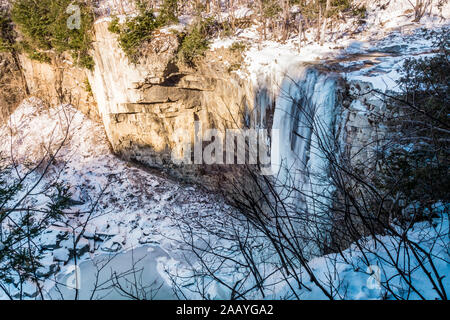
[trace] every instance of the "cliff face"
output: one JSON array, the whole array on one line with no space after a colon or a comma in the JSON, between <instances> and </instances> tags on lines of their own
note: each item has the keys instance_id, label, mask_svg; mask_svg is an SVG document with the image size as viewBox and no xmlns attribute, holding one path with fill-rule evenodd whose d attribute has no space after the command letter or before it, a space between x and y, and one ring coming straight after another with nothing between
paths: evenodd
<instances>
[{"instance_id":1,"label":"cliff face","mask_svg":"<svg viewBox=\"0 0 450 320\"><path fill-rule=\"evenodd\" d=\"M39 98L51 105L57 105L63 103L69 103L94 120L100 120L97 109L97 105L91 92L89 92L87 80L88 80L88 72L81 68L74 66L69 57L63 56L53 57L51 64L43 63L30 59L25 55L20 55L20 61L22 68L30 94Z\"/></svg>"},{"instance_id":2,"label":"cliff face","mask_svg":"<svg viewBox=\"0 0 450 320\"><path fill-rule=\"evenodd\" d=\"M314 65L305 66L297 65L285 76L285 81L275 80L271 74L258 74L258 84L229 71L229 66L239 61L241 55L224 48L209 51L194 70L174 63L179 44L177 36L169 32L158 32L144 50L138 63L130 62L118 45L116 36L108 31L108 20L96 21L93 49L95 70L88 71L74 66L67 57L55 57L51 64L42 64L21 55L20 60L30 93L54 104L64 102L72 103L90 117L101 121L114 151L125 159L137 161L147 166L165 170L174 176L192 182L198 182L213 190L227 189L223 182L229 178L243 180L245 166L182 164L173 161L173 156L181 158L188 144L193 148L198 126L204 130L216 128L219 132L219 139L225 139L225 129L242 129L247 127L277 129L281 132L280 142L270 138L267 142L273 164L302 162L297 168L299 172L311 171L322 166L310 151L315 140L319 139L310 128L305 127L305 118L298 113L298 105L306 105L310 115L326 122L327 130L341 132L343 143L348 144L351 153L355 141L363 143L371 138L378 124L360 110L362 106L373 111L373 105L370 94L360 94L371 90L362 82L345 82L339 74ZM362 96L349 102L346 108L339 111L345 99L344 87L350 87L354 96ZM295 181L305 181L307 177L296 177ZM292 132L299 133L307 138L303 140ZM359 160L364 161L365 155L358 155ZM297 82L292 85L292 78ZM88 82L91 90L86 88Z\"/></svg>"},{"instance_id":3,"label":"cliff face","mask_svg":"<svg viewBox=\"0 0 450 320\"><path fill-rule=\"evenodd\" d=\"M26 95L27 91L25 79L23 78L20 64L15 56L10 53L0 53L0 124L10 115Z\"/></svg>"},{"instance_id":4,"label":"cliff face","mask_svg":"<svg viewBox=\"0 0 450 320\"><path fill-rule=\"evenodd\" d=\"M196 70L177 66L174 62L179 43L177 37L170 33L158 33L143 53L141 58L137 64L130 63L118 45L116 37L107 30L108 22L97 22L95 28L94 58L96 63L94 72L88 75L108 137L115 152L127 159L134 160L149 166L168 170L171 174L192 181L205 183L215 189L220 180L216 173L221 170L214 166L177 165L172 162L172 154L182 156L184 146L189 143L194 145L196 121L205 129L217 129L223 134L226 128L243 128L244 114L254 107L254 96L251 84L228 72L226 65L220 62L214 62L219 55L227 56L227 49L222 52L208 53L203 62L199 64ZM233 56L228 52L231 60Z\"/></svg>"},{"instance_id":5,"label":"cliff face","mask_svg":"<svg viewBox=\"0 0 450 320\"><path fill-rule=\"evenodd\" d=\"M17 104L25 97L24 88L28 87L30 95L38 97L51 105L70 103L94 120L101 121L114 151L125 159L137 161L148 166L167 170L172 175L194 182L199 182L216 190L222 179L217 175L224 173L223 167L174 164L172 155L181 157L187 144L194 145L195 135L195 123L205 129L218 129L223 139L227 128L243 128L245 122L255 105L254 89L249 81L243 80L236 75L229 72L228 66L241 58L227 49L219 49L214 52L209 52L195 70L188 67L179 67L174 63L179 44L178 36L169 32L158 32L142 53L140 60L136 63L130 62L118 45L117 36L108 31L109 20L96 22L92 55L95 61L95 68L92 72L75 66L68 55L52 56L52 63L42 63L30 59L25 55L17 56L17 65L10 56L2 55L0 80L9 86L2 86L1 105L7 116L9 108ZM25 85L15 83L13 79L25 81Z\"/></svg>"}]
</instances>

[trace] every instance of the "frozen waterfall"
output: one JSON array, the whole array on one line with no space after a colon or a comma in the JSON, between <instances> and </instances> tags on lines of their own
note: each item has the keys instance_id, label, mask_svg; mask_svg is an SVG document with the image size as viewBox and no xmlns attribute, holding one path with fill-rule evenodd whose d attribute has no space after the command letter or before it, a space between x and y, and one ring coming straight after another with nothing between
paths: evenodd
<instances>
[{"instance_id":1,"label":"frozen waterfall","mask_svg":"<svg viewBox=\"0 0 450 320\"><path fill-rule=\"evenodd\" d=\"M272 171L277 173L276 178L276 184L279 194L290 206L293 213L306 212L312 216L320 214L329 208L332 191L332 185L327 175L328 163L325 150L330 151L332 138L335 130L335 120L339 104L337 97L337 77L329 74L321 74L318 70L311 67L294 67L288 72L281 83L276 101L272 128L279 131L279 141L272 141L271 152Z\"/></svg>"}]
</instances>

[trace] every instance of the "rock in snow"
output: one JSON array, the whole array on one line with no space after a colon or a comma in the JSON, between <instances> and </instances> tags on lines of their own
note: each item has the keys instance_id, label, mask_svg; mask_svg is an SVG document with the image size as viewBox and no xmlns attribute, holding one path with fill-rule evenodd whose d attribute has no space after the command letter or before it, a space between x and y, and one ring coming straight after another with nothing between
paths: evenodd
<instances>
[{"instance_id":1,"label":"rock in snow","mask_svg":"<svg viewBox=\"0 0 450 320\"><path fill-rule=\"evenodd\" d=\"M54 260L58 262L66 262L69 260L70 254L69 250L66 248L61 248L54 250L53 253Z\"/></svg>"}]
</instances>

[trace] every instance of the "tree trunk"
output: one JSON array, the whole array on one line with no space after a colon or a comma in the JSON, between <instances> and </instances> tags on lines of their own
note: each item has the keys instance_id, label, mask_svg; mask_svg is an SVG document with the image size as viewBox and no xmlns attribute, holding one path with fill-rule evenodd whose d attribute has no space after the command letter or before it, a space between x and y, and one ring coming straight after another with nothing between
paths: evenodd
<instances>
[{"instance_id":1,"label":"tree trunk","mask_svg":"<svg viewBox=\"0 0 450 320\"><path fill-rule=\"evenodd\" d=\"M229 0L229 9L230 23L234 34L234 30L236 29L235 24L234 4L234 0Z\"/></svg>"},{"instance_id":2,"label":"tree trunk","mask_svg":"<svg viewBox=\"0 0 450 320\"><path fill-rule=\"evenodd\" d=\"M302 42L303 38L302 38L304 30L303 32L303 17L301 14L300 16L298 30L299 49L299 53L300 52L302 44Z\"/></svg>"},{"instance_id":3,"label":"tree trunk","mask_svg":"<svg viewBox=\"0 0 450 320\"><path fill-rule=\"evenodd\" d=\"M325 40L327 28L328 20L329 20L328 15L329 9L330 11L331 0L327 0L323 20L322 30L320 40L320 45L323 46Z\"/></svg>"},{"instance_id":4,"label":"tree trunk","mask_svg":"<svg viewBox=\"0 0 450 320\"><path fill-rule=\"evenodd\" d=\"M264 11L263 0L259 0L259 12L260 18L261 28L260 32L261 40L266 40L266 20L264 16Z\"/></svg>"},{"instance_id":5,"label":"tree trunk","mask_svg":"<svg viewBox=\"0 0 450 320\"><path fill-rule=\"evenodd\" d=\"M322 9L319 2L318 1L319 9L319 14L317 24L316 41L317 42L319 43L321 38L321 27L322 13Z\"/></svg>"},{"instance_id":6,"label":"tree trunk","mask_svg":"<svg viewBox=\"0 0 450 320\"><path fill-rule=\"evenodd\" d=\"M282 41L284 42L287 40L289 32L289 27L290 9L289 0L284 0L283 3L283 28Z\"/></svg>"}]
</instances>

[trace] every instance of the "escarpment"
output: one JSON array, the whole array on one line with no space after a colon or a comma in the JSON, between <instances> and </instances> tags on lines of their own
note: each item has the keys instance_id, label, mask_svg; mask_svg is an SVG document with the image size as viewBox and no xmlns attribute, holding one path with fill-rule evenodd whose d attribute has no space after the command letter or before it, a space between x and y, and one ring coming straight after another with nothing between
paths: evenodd
<instances>
[{"instance_id":1,"label":"escarpment","mask_svg":"<svg viewBox=\"0 0 450 320\"><path fill-rule=\"evenodd\" d=\"M183 148L188 145L194 146L197 125L205 129L217 129L223 137L227 128L244 128L244 114L254 107L254 93L250 82L242 79L227 70L227 65L219 60L219 52L208 52L195 69L177 65L176 56L179 44L178 37L170 32L158 32L143 51L137 63L131 63L118 46L116 36L107 31L108 22L95 23L94 59L96 63L95 70L89 74L89 80L109 139L115 152L128 160L134 160L148 166L168 171L171 175L193 182L199 182L212 189L219 189L222 174L234 168L217 165L174 163L174 157L181 157L184 152ZM236 58L229 53L230 59ZM228 53L224 49L223 56Z\"/></svg>"},{"instance_id":2,"label":"escarpment","mask_svg":"<svg viewBox=\"0 0 450 320\"><path fill-rule=\"evenodd\" d=\"M190 182L199 183L212 190L233 194L236 183L247 189L257 188L248 176L247 166L225 164L226 157L225 150L216 163L194 159L195 141L202 140L201 150L217 139L222 148L227 129L263 128L269 131L267 139L259 142L267 149L267 156L274 162L292 163L301 173L321 166L320 158L309 152L315 139L314 130L303 124L304 120L296 110L305 105L311 114L322 119L330 132L336 130L342 133L342 141L349 145L371 135L373 131L360 109L351 111L353 107L372 99L363 94L359 100L347 102L350 107L342 108L343 102L349 99L344 88L350 86L337 71L332 72L315 65L294 65L281 82L273 80L272 75L262 73L257 76L262 80L257 83L232 71L231 66L242 65L242 54L225 48L208 51L194 68L177 63L177 54L180 44L177 35L169 31L156 31L149 42L142 47L140 58L135 62L131 62L118 45L117 36L108 30L109 20L98 20L94 25L93 45L92 54L96 66L91 71L78 67L64 54L53 57L51 63L41 63L20 55L20 64L30 93L52 103L70 103L92 118L102 122L114 152L125 159L138 162L146 166L165 171L177 178ZM270 129L278 129L281 133L280 141L271 136ZM204 137L205 132L210 129L218 130L215 137ZM298 83L288 88L283 86L293 78ZM289 99L282 99L287 91L290 95ZM176 161L183 156L186 161ZM298 181L309 180L305 176ZM295 164L300 158L302 164Z\"/></svg>"},{"instance_id":3,"label":"escarpment","mask_svg":"<svg viewBox=\"0 0 450 320\"><path fill-rule=\"evenodd\" d=\"M23 53L20 57L23 73L25 77L30 94L39 98L50 105L56 105L64 103L71 104L93 120L100 121L96 102L92 94L88 80L88 71L73 64L70 57L66 55L59 55L52 57L52 63L42 63L32 60Z\"/></svg>"},{"instance_id":4,"label":"escarpment","mask_svg":"<svg viewBox=\"0 0 450 320\"><path fill-rule=\"evenodd\" d=\"M27 94L27 86L26 81L21 71L21 65L17 58L13 53L7 52L0 52L0 123L2 123L14 110Z\"/></svg>"}]
</instances>

